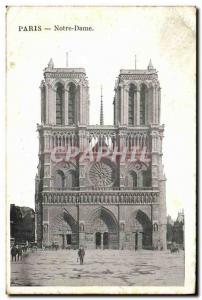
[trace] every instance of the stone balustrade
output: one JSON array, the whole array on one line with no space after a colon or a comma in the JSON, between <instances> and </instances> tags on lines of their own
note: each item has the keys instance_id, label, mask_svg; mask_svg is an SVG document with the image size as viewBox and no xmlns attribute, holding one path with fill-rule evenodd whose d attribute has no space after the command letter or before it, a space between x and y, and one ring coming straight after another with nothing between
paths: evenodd
<instances>
[{"instance_id":1,"label":"stone balustrade","mask_svg":"<svg viewBox=\"0 0 202 300\"><path fill-rule=\"evenodd\" d=\"M103 205L112 204L136 204L140 205L157 204L158 202L159 192L151 190L143 191L114 191L106 191L102 193L99 191L56 191L54 192L50 191L42 192L42 203L45 204L105 204Z\"/></svg>"}]
</instances>

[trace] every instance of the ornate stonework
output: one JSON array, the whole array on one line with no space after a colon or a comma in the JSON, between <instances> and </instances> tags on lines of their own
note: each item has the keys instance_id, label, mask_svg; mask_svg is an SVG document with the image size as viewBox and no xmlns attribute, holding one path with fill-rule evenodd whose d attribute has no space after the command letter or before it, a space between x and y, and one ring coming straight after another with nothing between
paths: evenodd
<instances>
[{"instance_id":1,"label":"ornate stonework","mask_svg":"<svg viewBox=\"0 0 202 300\"><path fill-rule=\"evenodd\" d=\"M37 241L40 246L56 241L62 249L66 247L77 248L80 244L87 248L109 249L130 249L153 248L160 244L166 250L166 214L165 181L162 162L162 152L163 126L159 124L161 98L157 71L150 66L145 70L121 70L115 86L114 109L114 125L104 125L102 117L102 125L89 125L89 89L85 70L81 68L55 68L52 59L44 72L44 79L41 83L41 125L38 125L39 139L39 159L38 172L36 182Z\"/></svg>"}]
</instances>

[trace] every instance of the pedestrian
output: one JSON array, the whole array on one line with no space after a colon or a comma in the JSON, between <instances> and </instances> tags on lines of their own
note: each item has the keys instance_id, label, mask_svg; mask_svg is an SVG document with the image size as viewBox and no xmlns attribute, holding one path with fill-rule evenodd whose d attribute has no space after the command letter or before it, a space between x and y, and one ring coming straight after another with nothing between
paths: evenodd
<instances>
[{"instance_id":1,"label":"pedestrian","mask_svg":"<svg viewBox=\"0 0 202 300\"><path fill-rule=\"evenodd\" d=\"M18 259L19 260L17 261L22 260L22 248L20 245L17 250Z\"/></svg>"},{"instance_id":2,"label":"pedestrian","mask_svg":"<svg viewBox=\"0 0 202 300\"><path fill-rule=\"evenodd\" d=\"M83 247L80 247L78 253L78 255L80 260L80 264L83 265L85 253L85 251Z\"/></svg>"},{"instance_id":3,"label":"pedestrian","mask_svg":"<svg viewBox=\"0 0 202 300\"><path fill-rule=\"evenodd\" d=\"M16 245L13 245L12 249L11 247L11 252L12 260L12 262L14 258L16 262L16 260L17 250Z\"/></svg>"}]
</instances>

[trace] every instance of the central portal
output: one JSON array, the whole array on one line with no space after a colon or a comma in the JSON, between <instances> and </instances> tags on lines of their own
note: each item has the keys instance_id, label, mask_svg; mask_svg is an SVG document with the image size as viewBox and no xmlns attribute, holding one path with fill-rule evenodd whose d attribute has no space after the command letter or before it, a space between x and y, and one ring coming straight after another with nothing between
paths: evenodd
<instances>
[{"instance_id":1,"label":"central portal","mask_svg":"<svg viewBox=\"0 0 202 300\"><path fill-rule=\"evenodd\" d=\"M93 211L89 217L89 221L87 229L89 230L89 231L93 236L93 247L96 249L118 249L119 245L118 240L118 226L117 221L115 217L111 211L104 207L99 207Z\"/></svg>"},{"instance_id":2,"label":"central portal","mask_svg":"<svg viewBox=\"0 0 202 300\"><path fill-rule=\"evenodd\" d=\"M95 235L95 248L98 249L109 249L109 236L108 232L100 233L102 232L96 232Z\"/></svg>"}]
</instances>

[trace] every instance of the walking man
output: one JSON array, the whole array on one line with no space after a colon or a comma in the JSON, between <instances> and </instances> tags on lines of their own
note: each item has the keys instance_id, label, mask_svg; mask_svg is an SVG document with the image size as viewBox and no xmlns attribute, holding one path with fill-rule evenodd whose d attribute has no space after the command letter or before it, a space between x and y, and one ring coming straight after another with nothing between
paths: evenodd
<instances>
[{"instance_id":1,"label":"walking man","mask_svg":"<svg viewBox=\"0 0 202 300\"><path fill-rule=\"evenodd\" d=\"M80 264L83 265L85 253L85 251L83 247L80 247L78 253L78 255L80 260Z\"/></svg>"},{"instance_id":2,"label":"walking man","mask_svg":"<svg viewBox=\"0 0 202 300\"><path fill-rule=\"evenodd\" d=\"M14 244L11 250L12 262L14 258L16 262L17 250L17 249L15 245Z\"/></svg>"},{"instance_id":3,"label":"walking man","mask_svg":"<svg viewBox=\"0 0 202 300\"><path fill-rule=\"evenodd\" d=\"M20 260L22 260L22 247L20 246L19 245L17 253L18 258L18 262Z\"/></svg>"}]
</instances>

